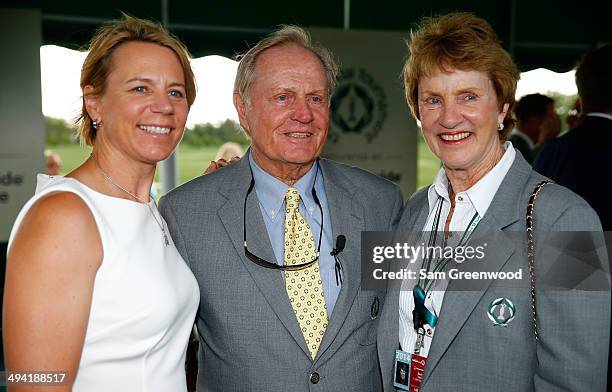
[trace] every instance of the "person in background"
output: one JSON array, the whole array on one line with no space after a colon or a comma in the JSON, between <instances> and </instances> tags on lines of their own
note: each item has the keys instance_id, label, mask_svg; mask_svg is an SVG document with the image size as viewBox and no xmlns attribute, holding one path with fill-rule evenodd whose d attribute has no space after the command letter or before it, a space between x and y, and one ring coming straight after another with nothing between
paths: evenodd
<instances>
[{"instance_id":1,"label":"person in background","mask_svg":"<svg viewBox=\"0 0 612 392\"><path fill-rule=\"evenodd\" d=\"M512 131L508 139L512 144L514 148L520 152L528 163L532 164L536 153L536 148L551 139L557 137L561 129L561 123L559 115L556 113L553 99L545 95L536 93L523 96L517 103L514 112L517 122L517 126Z\"/></svg>"},{"instance_id":2,"label":"person in background","mask_svg":"<svg viewBox=\"0 0 612 392\"><path fill-rule=\"evenodd\" d=\"M569 188L585 199L598 214L605 231L612 231L612 184L601 171L612 167L612 95L612 44L607 44L586 54L577 67L575 76L578 93L582 108L578 125L559 138L549 143L536 158L534 169L558 183ZM608 386L612 377L612 367L609 363L608 372ZM609 352L612 357L612 343Z\"/></svg>"},{"instance_id":3,"label":"person in background","mask_svg":"<svg viewBox=\"0 0 612 392\"><path fill-rule=\"evenodd\" d=\"M599 215L604 230L608 231L612 230L612 186L609 181L602 180L600 169L612 167L612 113L612 44L608 44L585 55L576 70L576 84L582 107L584 120L580 125L547 145L542 151L535 162L534 169L559 184L567 187L583 197Z\"/></svg>"},{"instance_id":4,"label":"person in background","mask_svg":"<svg viewBox=\"0 0 612 392\"><path fill-rule=\"evenodd\" d=\"M220 146L216 154L215 159L209 165L205 171L204 174L210 173L222 167L224 167L231 163L237 162L244 154L244 152L240 144L233 142L226 142Z\"/></svg>"},{"instance_id":5,"label":"person in background","mask_svg":"<svg viewBox=\"0 0 612 392\"><path fill-rule=\"evenodd\" d=\"M566 121L570 130L575 128L579 125L584 121L585 117L582 112L581 104L579 98L577 98L571 108L568 112L566 117Z\"/></svg>"},{"instance_id":6,"label":"person in background","mask_svg":"<svg viewBox=\"0 0 612 392\"><path fill-rule=\"evenodd\" d=\"M64 375L63 384L52 390L81 392L186 391L185 353L199 298L197 282L175 247L164 221L149 194L158 162L167 158L181 140L188 112L195 98L195 83L186 48L157 23L125 16L100 28L92 39L81 73L83 103L78 132L82 143L92 147L91 157L64 177L39 175L36 195L26 203L16 220L9 240L4 299L3 332L6 370L10 372L59 372Z\"/></svg>"},{"instance_id":7,"label":"person in background","mask_svg":"<svg viewBox=\"0 0 612 392\"><path fill-rule=\"evenodd\" d=\"M612 166L612 95L612 44L608 44L585 55L577 67L575 75L579 98L582 104L583 123L547 145L538 156L534 165L535 170L561 185L568 187L586 200L598 214L605 231L612 231L612 184L602 177L601 170Z\"/></svg>"},{"instance_id":8,"label":"person in background","mask_svg":"<svg viewBox=\"0 0 612 392\"><path fill-rule=\"evenodd\" d=\"M46 174L52 176L59 175L63 164L60 155L56 152L52 150L44 150L44 154L46 169Z\"/></svg>"},{"instance_id":9,"label":"person in background","mask_svg":"<svg viewBox=\"0 0 612 392\"><path fill-rule=\"evenodd\" d=\"M228 162L234 158L240 158L245 154L240 144L233 142L227 142L220 146L215 157L215 161L222 159Z\"/></svg>"},{"instance_id":10,"label":"person in background","mask_svg":"<svg viewBox=\"0 0 612 392\"><path fill-rule=\"evenodd\" d=\"M334 391L375 392L382 389L375 341L378 310L384 299L384 290L368 291L360 289L361 275L360 269L361 232L394 230L403 202L399 188L389 181L357 168L319 158L328 136L330 97L336 82L337 67L329 51L312 44L307 33L297 26L284 26L252 47L240 60L234 88L234 102L242 127L251 138L251 147L239 161L186 183L161 198L160 207L180 251L200 282L201 298L197 319L200 347L198 391Z\"/></svg>"},{"instance_id":11,"label":"person in background","mask_svg":"<svg viewBox=\"0 0 612 392\"><path fill-rule=\"evenodd\" d=\"M487 272L508 272L524 270L526 282L507 284L500 278L471 281L438 278L427 273L452 268L467 269L480 267L433 256L423 257L406 267L420 277L390 282L378 329L378 348L385 391L393 391L396 386L409 389L394 381L395 370L408 358L411 365L410 384L422 391L604 391L610 329L610 290L583 291L560 288L553 290L533 287L537 305L538 341L535 335L526 244L513 238L526 238L526 212L531 194L544 177L535 172L506 139L513 122L511 117L519 71L509 55L501 46L491 25L470 13L452 13L441 17L425 19L419 29L412 32L408 45L410 53L403 71L406 98L412 112L420 121L425 142L443 164L432 185L417 192L405 205L397 232L421 230L425 243L438 238L458 246L470 244L469 239L495 235L482 263ZM583 199L561 185L546 185L540 191L535 209L533 235L537 246L553 232L593 231L599 239L601 227L596 214ZM551 265L536 252L536 272L541 280ZM598 257L590 267L606 273L605 260ZM569 258L564 268L577 267L575 259ZM472 283L466 290L459 287Z\"/></svg>"}]
</instances>

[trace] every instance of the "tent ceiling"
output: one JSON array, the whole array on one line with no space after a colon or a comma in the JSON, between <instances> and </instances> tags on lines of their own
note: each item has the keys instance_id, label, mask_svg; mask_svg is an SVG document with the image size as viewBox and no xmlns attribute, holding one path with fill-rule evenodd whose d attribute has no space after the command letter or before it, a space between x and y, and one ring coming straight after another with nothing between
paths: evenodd
<instances>
[{"instance_id":1,"label":"tent ceiling","mask_svg":"<svg viewBox=\"0 0 612 392\"><path fill-rule=\"evenodd\" d=\"M585 51L599 44L612 41L612 30L609 26L610 6L603 2L591 0L576 2L507 0L487 1L461 1L439 0L432 6L429 2L352 0L312 0L308 2L291 2L272 0L261 2L242 0L211 0L205 1L171 0L150 1L144 0L109 0L93 2L61 0L47 1L22 0L2 2L8 6L40 8L43 21L43 40L45 44L56 44L76 48L81 47L87 42L93 30L106 20L117 18L121 10L135 16L167 21L171 30L184 40L195 56L217 54L230 57L239 52L281 23L294 23L309 27L343 28L346 2L350 3L350 29L408 31L423 17L447 11L471 11L489 21L497 32L503 44L513 55L522 70L544 67L562 72L570 69Z\"/></svg>"}]
</instances>

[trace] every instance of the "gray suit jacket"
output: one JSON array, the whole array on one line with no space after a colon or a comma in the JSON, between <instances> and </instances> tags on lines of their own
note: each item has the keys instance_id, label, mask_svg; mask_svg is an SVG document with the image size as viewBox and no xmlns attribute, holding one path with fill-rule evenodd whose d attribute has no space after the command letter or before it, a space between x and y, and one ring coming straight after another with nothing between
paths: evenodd
<instances>
[{"instance_id":1,"label":"gray suit jacket","mask_svg":"<svg viewBox=\"0 0 612 392\"><path fill-rule=\"evenodd\" d=\"M595 258L608 291L553 290L540 287L536 289L540 341L536 344L534 337L525 243L517 243L516 238L524 235L526 228L525 216L528 200L536 184L545 178L532 170L528 163L518 154L514 162L472 238L480 233L497 233L495 247L497 253L489 270L516 271L522 267L526 281L524 287L511 287L499 281L480 281L478 290L468 291L453 290L455 282L451 281L444 298L423 378L422 391L513 391L604 391L606 383L607 352L610 329L610 300L608 267L604 250ZM602 240L600 223L595 213L584 200L565 188L557 185L546 185L538 197L535 209L535 249L553 231L596 231L595 236ZM394 390L392 376L395 350L399 343L399 282L391 282L379 323L378 336L378 348L385 392ZM427 188L415 194L406 204L397 232L422 230L428 214ZM501 297L509 298L516 307L516 318L507 326L494 326L487 316L487 306L494 300ZM536 254L536 276L542 278L548 266L542 265L543 255Z\"/></svg>"},{"instance_id":2,"label":"gray suit jacket","mask_svg":"<svg viewBox=\"0 0 612 392\"><path fill-rule=\"evenodd\" d=\"M381 377L375 343L377 319L372 320L371 309L376 300L382 307L385 291L365 291L360 288L361 273L360 256L361 230L392 230L398 222L403 204L401 193L396 185L362 170L326 160L320 160L330 212L333 238L341 234L346 235L346 247L340 255L344 274L343 284L327 329L316 358L312 360L287 296L281 272L260 267L245 257L243 245L243 203L251 178L249 163L246 157L237 163L196 179L175 189L161 199L160 207L177 247L198 280L201 299L196 321L200 339L200 364L198 376L198 391L343 391L382 391ZM267 260L276 260L254 192L248 200L246 221L249 235L249 250Z\"/></svg>"}]
</instances>

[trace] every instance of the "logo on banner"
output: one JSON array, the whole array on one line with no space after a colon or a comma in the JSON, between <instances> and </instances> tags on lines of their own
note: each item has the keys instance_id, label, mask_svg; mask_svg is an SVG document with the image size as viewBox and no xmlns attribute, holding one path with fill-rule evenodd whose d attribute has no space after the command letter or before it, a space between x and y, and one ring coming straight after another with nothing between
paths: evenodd
<instances>
[{"instance_id":1,"label":"logo on banner","mask_svg":"<svg viewBox=\"0 0 612 392\"><path fill-rule=\"evenodd\" d=\"M369 72L362 68L349 68L342 71L337 89L332 97L330 106L331 116L331 124L329 136L331 142L337 143L342 134L354 134L363 135L369 144L377 137L385 122L387 115L387 104L385 91Z\"/></svg>"}]
</instances>

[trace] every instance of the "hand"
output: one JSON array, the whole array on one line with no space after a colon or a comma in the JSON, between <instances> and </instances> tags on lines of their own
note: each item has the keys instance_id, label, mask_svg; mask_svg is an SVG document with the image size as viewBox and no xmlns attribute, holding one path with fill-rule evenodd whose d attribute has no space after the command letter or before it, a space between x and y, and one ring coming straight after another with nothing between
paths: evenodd
<instances>
[{"instance_id":1,"label":"hand","mask_svg":"<svg viewBox=\"0 0 612 392\"><path fill-rule=\"evenodd\" d=\"M209 174L221 168L236 162L241 158L237 156L235 156L231 158L229 162L222 158L216 161L212 161L203 174Z\"/></svg>"}]
</instances>

